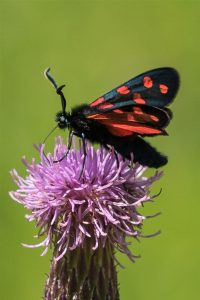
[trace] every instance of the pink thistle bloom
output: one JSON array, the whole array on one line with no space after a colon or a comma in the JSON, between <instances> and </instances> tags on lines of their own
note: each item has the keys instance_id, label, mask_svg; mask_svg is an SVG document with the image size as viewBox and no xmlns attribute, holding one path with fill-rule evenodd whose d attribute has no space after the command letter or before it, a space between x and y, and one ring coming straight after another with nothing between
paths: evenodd
<instances>
[{"instance_id":1,"label":"pink thistle bloom","mask_svg":"<svg viewBox=\"0 0 200 300\"><path fill-rule=\"evenodd\" d=\"M53 267L55 272L56 267L55 264L69 253L84 248L86 243L90 245L90 251L96 251L100 248L106 248L107 241L113 250L114 247L125 254L133 261L135 257L129 249L129 244L126 240L127 237L131 237L136 238L141 235L141 225L146 217L139 214L137 210L142 204L151 200L149 193L149 189L154 182L160 178L161 173L156 172L154 176L148 178L143 175L146 168L137 163L130 167L130 161L125 160L118 154L118 164L114 152L105 150L102 146L98 151L88 144L86 162L82 176L79 179L82 166L83 158L83 149L77 150L75 146L69 153L67 157L57 164L53 162L64 156L66 152L66 147L61 138L56 140L54 154L44 155L44 144L39 148L40 154L40 163L36 163L34 158L30 164L24 158L23 161L27 169L28 175L24 178L19 175L15 169L11 173L13 178L18 187L16 191L10 192L11 197L30 211L30 215L26 216L29 221L35 221L39 231L39 236L45 236L44 240L40 243L36 245L27 247L37 247L41 246L46 247L42 254L46 253L52 244L55 250L54 252ZM47 295L45 299L54 299Z\"/></svg>"}]
</instances>

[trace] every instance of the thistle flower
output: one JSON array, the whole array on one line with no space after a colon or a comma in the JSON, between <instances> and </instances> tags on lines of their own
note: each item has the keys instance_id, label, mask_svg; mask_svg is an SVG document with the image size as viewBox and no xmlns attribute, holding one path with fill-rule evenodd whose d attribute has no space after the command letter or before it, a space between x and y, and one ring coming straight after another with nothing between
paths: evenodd
<instances>
[{"instance_id":1,"label":"thistle flower","mask_svg":"<svg viewBox=\"0 0 200 300\"><path fill-rule=\"evenodd\" d=\"M18 187L16 191L10 192L11 197L32 212L26 217L30 221L35 221L39 231L38 235L46 237L41 243L27 247L44 247L43 256L51 245L54 247L54 255L52 260L51 271L46 283L45 294L45 299L51 300L60 299L119 299L116 273L113 254L115 249L127 255L132 261L136 258L130 250L126 237L136 238L141 235L141 227L145 217L138 213L137 208L146 202L151 200L149 189L153 182L160 178L160 172L149 178L142 176L146 168L136 163L130 167L130 162L124 159L119 155L117 161L114 153L103 148L96 150L91 146L87 144L87 156L83 174L80 179L83 157L83 149L77 150L75 146L69 153L67 157L58 163L54 163L66 154L66 146L61 138L57 138L53 154L44 155L44 144L39 149L41 162L37 164L34 158L30 164L24 158L23 161L29 174L24 178L19 175L15 169L11 173L13 178Z\"/></svg>"}]
</instances>

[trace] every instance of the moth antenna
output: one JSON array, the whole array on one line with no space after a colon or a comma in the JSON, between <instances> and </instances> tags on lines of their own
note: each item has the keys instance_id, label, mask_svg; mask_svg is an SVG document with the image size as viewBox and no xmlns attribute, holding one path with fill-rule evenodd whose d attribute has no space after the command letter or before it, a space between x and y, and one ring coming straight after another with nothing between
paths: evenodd
<instances>
[{"instance_id":1,"label":"moth antenna","mask_svg":"<svg viewBox=\"0 0 200 300\"><path fill-rule=\"evenodd\" d=\"M50 135L57 129L58 125L56 125L49 133L45 138L43 141L43 145L44 144Z\"/></svg>"},{"instance_id":2,"label":"moth antenna","mask_svg":"<svg viewBox=\"0 0 200 300\"><path fill-rule=\"evenodd\" d=\"M44 72L44 77L45 75L46 79L48 79L56 90L57 92L58 86L55 81L51 74L50 73L50 68L47 68Z\"/></svg>"},{"instance_id":3,"label":"moth antenna","mask_svg":"<svg viewBox=\"0 0 200 300\"><path fill-rule=\"evenodd\" d=\"M65 86L66 85L61 85L59 88L56 82L50 73L50 68L48 68L44 71L44 75L50 82L56 90L56 93L61 96L62 111L65 112L66 106L66 100L64 95L62 91L62 90Z\"/></svg>"}]
</instances>

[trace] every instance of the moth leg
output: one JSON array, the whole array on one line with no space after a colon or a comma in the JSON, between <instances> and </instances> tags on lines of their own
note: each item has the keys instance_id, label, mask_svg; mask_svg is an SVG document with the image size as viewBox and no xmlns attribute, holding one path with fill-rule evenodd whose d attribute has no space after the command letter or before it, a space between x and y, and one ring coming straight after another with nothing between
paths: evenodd
<instances>
[{"instance_id":1,"label":"moth leg","mask_svg":"<svg viewBox=\"0 0 200 300\"><path fill-rule=\"evenodd\" d=\"M109 147L107 144L104 144L105 149L113 151L117 164L117 168L119 168L119 160L118 155L114 147L112 146Z\"/></svg>"},{"instance_id":2,"label":"moth leg","mask_svg":"<svg viewBox=\"0 0 200 300\"><path fill-rule=\"evenodd\" d=\"M117 168L119 168L119 160L118 155L115 149L113 148L115 147L112 147L114 151L115 158L117 163Z\"/></svg>"},{"instance_id":3,"label":"moth leg","mask_svg":"<svg viewBox=\"0 0 200 300\"><path fill-rule=\"evenodd\" d=\"M83 133L82 132L81 137L83 144L83 153L84 155L82 167L79 178L80 179L83 173L83 172L85 165L87 153L86 148L86 143L85 134Z\"/></svg>"},{"instance_id":4,"label":"moth leg","mask_svg":"<svg viewBox=\"0 0 200 300\"><path fill-rule=\"evenodd\" d=\"M56 163L60 162L65 158L66 158L71 148L73 137L73 136L77 134L71 130L70 129L68 141L67 150L63 157L62 156L59 160L55 160L54 163Z\"/></svg>"}]
</instances>

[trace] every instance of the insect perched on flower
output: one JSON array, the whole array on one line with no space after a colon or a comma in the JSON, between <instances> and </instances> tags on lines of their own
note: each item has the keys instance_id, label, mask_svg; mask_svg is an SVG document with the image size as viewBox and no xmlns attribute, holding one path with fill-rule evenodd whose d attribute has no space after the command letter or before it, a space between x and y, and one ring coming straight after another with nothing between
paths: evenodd
<instances>
[{"instance_id":1,"label":"insect perched on flower","mask_svg":"<svg viewBox=\"0 0 200 300\"><path fill-rule=\"evenodd\" d=\"M58 87L54 79L50 74L50 69L45 70L45 74L55 88L57 93L61 98L62 110L56 114L57 127L62 129L69 128L69 138L66 156L70 150L72 141L73 135L80 137L83 141L84 157L83 165L84 167L86 156L86 150L85 141L86 139L94 143L98 143L106 148L113 147L116 152L121 154L124 158L131 159L132 155L134 160L145 166L157 168L167 163L167 157L159 152L142 138L146 136L167 135L165 129L172 118L172 113L166 106L170 104L176 95L179 87L179 76L176 70L168 67L164 67L148 71L130 80L95 100L90 104L83 104L73 108L71 113L66 112L66 100L62 91L64 85Z\"/></svg>"}]
</instances>

